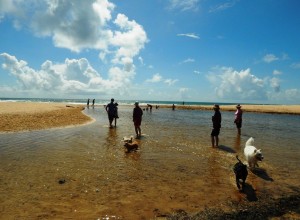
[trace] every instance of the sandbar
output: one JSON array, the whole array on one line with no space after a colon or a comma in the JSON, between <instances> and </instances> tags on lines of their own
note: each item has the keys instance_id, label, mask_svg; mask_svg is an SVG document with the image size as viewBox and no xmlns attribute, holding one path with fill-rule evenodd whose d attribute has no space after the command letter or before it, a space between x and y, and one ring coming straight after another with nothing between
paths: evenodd
<instances>
[{"instance_id":1,"label":"sandbar","mask_svg":"<svg viewBox=\"0 0 300 220\"><path fill-rule=\"evenodd\" d=\"M81 112L85 108L79 105L70 105L62 103L48 103L26 102L0 102L0 132L4 133L9 132L29 131L53 128L72 126L85 124L91 122L94 120Z\"/></svg>"},{"instance_id":2,"label":"sandbar","mask_svg":"<svg viewBox=\"0 0 300 220\"><path fill-rule=\"evenodd\" d=\"M245 112L268 113L277 114L296 114L296 115L300 114L300 105L259 105L245 104L247 105L242 105L242 110ZM213 106L203 105L177 105L176 104L175 109L196 110L213 110ZM220 105L220 110L223 111L234 111L236 110L236 106L234 105ZM168 105L162 105L161 108L172 108L172 106Z\"/></svg>"}]
</instances>

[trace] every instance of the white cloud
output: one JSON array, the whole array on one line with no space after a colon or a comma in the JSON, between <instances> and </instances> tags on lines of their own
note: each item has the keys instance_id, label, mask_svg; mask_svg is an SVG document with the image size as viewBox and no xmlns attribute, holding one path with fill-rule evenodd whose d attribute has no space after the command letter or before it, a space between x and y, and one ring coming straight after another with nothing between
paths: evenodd
<instances>
[{"instance_id":1,"label":"white cloud","mask_svg":"<svg viewBox=\"0 0 300 220\"><path fill-rule=\"evenodd\" d=\"M214 87L217 97L223 99L248 102L276 103L289 103L287 104L295 103L295 104L300 102L300 93L299 89L293 89L281 90L280 84L281 80L275 77L271 78L267 78L261 79L251 73L250 69L243 70L237 71L232 68L226 67L214 67L210 73L206 76L209 81Z\"/></svg>"},{"instance_id":2,"label":"white cloud","mask_svg":"<svg viewBox=\"0 0 300 220\"><path fill-rule=\"evenodd\" d=\"M193 33L187 33L185 34L177 34L177 36L182 36L196 39L200 39L201 38L197 35Z\"/></svg>"},{"instance_id":3,"label":"white cloud","mask_svg":"<svg viewBox=\"0 0 300 220\"><path fill-rule=\"evenodd\" d=\"M164 82L164 83L169 85L170 86L174 84L179 80L175 79L163 79L163 77L158 73L157 73L153 75L151 79L147 79L146 82L153 83Z\"/></svg>"},{"instance_id":4,"label":"white cloud","mask_svg":"<svg viewBox=\"0 0 300 220\"><path fill-rule=\"evenodd\" d=\"M215 67L211 73L207 75L208 80L215 86L215 90L217 97L222 98L236 100L263 100L267 99L267 94L265 88L265 80L257 77L251 74L250 69L243 70L237 71L232 68L224 67Z\"/></svg>"},{"instance_id":5,"label":"white cloud","mask_svg":"<svg viewBox=\"0 0 300 220\"><path fill-rule=\"evenodd\" d=\"M198 75L200 75L201 72L197 70L194 70L193 72Z\"/></svg>"},{"instance_id":6,"label":"white cloud","mask_svg":"<svg viewBox=\"0 0 300 220\"><path fill-rule=\"evenodd\" d=\"M291 66L292 68L296 69L300 69L300 62L296 63L292 63Z\"/></svg>"},{"instance_id":7,"label":"white cloud","mask_svg":"<svg viewBox=\"0 0 300 220\"><path fill-rule=\"evenodd\" d=\"M232 0L234 1L231 1L221 4L211 7L211 10L210 8L209 13L211 13L225 10L230 8L234 6L237 2L237 0Z\"/></svg>"},{"instance_id":8,"label":"white cloud","mask_svg":"<svg viewBox=\"0 0 300 220\"><path fill-rule=\"evenodd\" d=\"M135 72L134 57L138 56L140 52L148 41L147 35L142 26L133 20L129 20L127 16L123 14L116 14L115 20L113 17L115 5L107 0L95 0L51 1L21 0L16 1L0 0L0 15L10 17L18 27L28 29L36 36L51 37L55 47L65 48L78 53L84 50L91 49L99 52L99 58L105 63L110 62L112 65L109 71L109 79L103 80L100 76L95 77L96 71L89 66L89 62L85 59L73 60L66 60L64 64L54 65L51 61L47 61L42 65L42 69L46 66L52 68L37 70L31 69L25 61L19 61L11 55L5 54L1 54L6 58L6 62L14 60L14 65L21 65L22 73L13 66L9 66L8 63L4 63L5 69L11 73L24 87L40 89L52 88L59 85L54 85L52 81L55 78L60 83L66 83L65 87L72 83L73 89L91 91L85 87L90 84L96 88L101 85L105 88L115 89L111 85L118 88L125 88L127 82L133 79ZM57 72L59 65L65 75ZM93 81L87 82L93 77ZM59 89L64 89L62 85ZM72 79L66 77L72 77Z\"/></svg>"},{"instance_id":9,"label":"white cloud","mask_svg":"<svg viewBox=\"0 0 300 220\"><path fill-rule=\"evenodd\" d=\"M139 55L138 60L139 60L141 65L144 65L144 62L142 57L140 56Z\"/></svg>"},{"instance_id":10,"label":"white cloud","mask_svg":"<svg viewBox=\"0 0 300 220\"><path fill-rule=\"evenodd\" d=\"M189 93L190 89L188 88L180 88L179 90L180 98L183 100L189 99Z\"/></svg>"},{"instance_id":11,"label":"white cloud","mask_svg":"<svg viewBox=\"0 0 300 220\"><path fill-rule=\"evenodd\" d=\"M190 63L195 62L195 60L191 58L187 58L187 59L181 62L182 63Z\"/></svg>"},{"instance_id":12,"label":"white cloud","mask_svg":"<svg viewBox=\"0 0 300 220\"><path fill-rule=\"evenodd\" d=\"M267 63L270 63L278 60L280 59L273 54L267 54L263 57L263 61Z\"/></svg>"},{"instance_id":13,"label":"white cloud","mask_svg":"<svg viewBox=\"0 0 300 220\"><path fill-rule=\"evenodd\" d=\"M274 77L270 79L270 85L274 90L275 92L279 92L280 90L280 80L277 78Z\"/></svg>"},{"instance_id":14,"label":"white cloud","mask_svg":"<svg viewBox=\"0 0 300 220\"><path fill-rule=\"evenodd\" d=\"M156 83L162 81L162 76L158 73L157 73L153 75L151 79L147 79L146 82Z\"/></svg>"},{"instance_id":15,"label":"white cloud","mask_svg":"<svg viewBox=\"0 0 300 220\"><path fill-rule=\"evenodd\" d=\"M103 79L101 75L89 64L88 60L84 58L78 59L66 59L64 63L58 64L54 64L50 61L45 61L41 66L40 71L29 67L26 61L16 59L17 58L6 53L0 54L4 61L1 67L11 73L17 80L20 86L19 90L45 92L48 94L71 94L94 93L102 93L104 94L108 91L122 92L130 82L131 79L134 75L134 71L127 71L118 67L114 67L109 70L109 79Z\"/></svg>"},{"instance_id":16,"label":"white cloud","mask_svg":"<svg viewBox=\"0 0 300 220\"><path fill-rule=\"evenodd\" d=\"M112 55L114 63L122 64L122 58L127 57L132 58L139 54L140 50L144 48L144 45L148 42L147 35L142 26L134 21L130 21L126 15L118 13L114 22L112 15L115 5L107 0L87 0L83 1L79 0L69 1L51 1L19 0L12 3L15 10L22 11L21 15L12 14L15 21L26 28L29 28L36 36L43 36L52 37L53 42L56 47L65 48L75 52L79 52L85 49L92 49L99 50L99 56L102 60L108 55ZM7 14L12 10L7 10Z\"/></svg>"},{"instance_id":17,"label":"white cloud","mask_svg":"<svg viewBox=\"0 0 300 220\"><path fill-rule=\"evenodd\" d=\"M283 73L280 71L275 69L273 72L273 75L281 75Z\"/></svg>"},{"instance_id":18,"label":"white cloud","mask_svg":"<svg viewBox=\"0 0 300 220\"><path fill-rule=\"evenodd\" d=\"M178 80L176 79L172 80L174 79L165 79L164 82L165 83L169 85L170 86L176 83Z\"/></svg>"},{"instance_id":19,"label":"white cloud","mask_svg":"<svg viewBox=\"0 0 300 220\"><path fill-rule=\"evenodd\" d=\"M170 9L178 9L182 11L193 10L193 11L197 11L198 9L198 4L199 0L169 0L170 5Z\"/></svg>"}]
</instances>

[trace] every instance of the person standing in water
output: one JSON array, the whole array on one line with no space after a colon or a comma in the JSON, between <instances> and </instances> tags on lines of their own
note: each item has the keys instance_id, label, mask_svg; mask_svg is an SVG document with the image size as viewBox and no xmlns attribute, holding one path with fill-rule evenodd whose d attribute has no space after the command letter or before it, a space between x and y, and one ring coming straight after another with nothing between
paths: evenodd
<instances>
[{"instance_id":1,"label":"person standing in water","mask_svg":"<svg viewBox=\"0 0 300 220\"><path fill-rule=\"evenodd\" d=\"M218 147L219 141L219 137L218 137L220 132L221 124L221 116L220 109L219 105L217 105L215 104L213 108L215 112L213 116L212 117L213 128L211 134L211 139L212 147Z\"/></svg>"},{"instance_id":2,"label":"person standing in water","mask_svg":"<svg viewBox=\"0 0 300 220\"><path fill-rule=\"evenodd\" d=\"M142 120L143 111L142 110L139 106L139 103L137 102L135 102L135 108L133 110L133 119L136 135L138 139L141 135L141 128L140 128Z\"/></svg>"},{"instance_id":3,"label":"person standing in water","mask_svg":"<svg viewBox=\"0 0 300 220\"><path fill-rule=\"evenodd\" d=\"M114 114L115 126L116 128L117 120L119 118L118 113L118 103L115 103L115 113Z\"/></svg>"},{"instance_id":4,"label":"person standing in water","mask_svg":"<svg viewBox=\"0 0 300 220\"><path fill-rule=\"evenodd\" d=\"M89 104L90 100L89 98L87 101L87 106L89 109Z\"/></svg>"},{"instance_id":5,"label":"person standing in water","mask_svg":"<svg viewBox=\"0 0 300 220\"><path fill-rule=\"evenodd\" d=\"M242 117L243 111L241 109L241 105L239 104L236 106L237 110L235 113L235 118L234 122L236 125L238 132L239 136L241 133L242 121Z\"/></svg>"},{"instance_id":6,"label":"person standing in water","mask_svg":"<svg viewBox=\"0 0 300 220\"><path fill-rule=\"evenodd\" d=\"M106 108L105 106L106 112L108 113L109 125L111 129L113 127L112 124L113 121L115 116L115 109L116 107L114 103L114 99L112 98L110 103L106 105Z\"/></svg>"},{"instance_id":7,"label":"person standing in water","mask_svg":"<svg viewBox=\"0 0 300 220\"><path fill-rule=\"evenodd\" d=\"M94 108L95 103L95 99L93 99L92 102L92 107Z\"/></svg>"}]
</instances>

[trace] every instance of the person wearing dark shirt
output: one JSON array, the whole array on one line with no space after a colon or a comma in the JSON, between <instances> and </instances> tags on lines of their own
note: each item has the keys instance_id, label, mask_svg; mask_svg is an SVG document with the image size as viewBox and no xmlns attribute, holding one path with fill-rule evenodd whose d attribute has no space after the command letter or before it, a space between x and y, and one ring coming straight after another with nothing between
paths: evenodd
<instances>
[{"instance_id":1,"label":"person wearing dark shirt","mask_svg":"<svg viewBox=\"0 0 300 220\"><path fill-rule=\"evenodd\" d=\"M213 109L214 109L215 112L213 116L212 117L213 128L211 134L211 139L212 147L218 147L219 142L219 138L218 137L220 132L221 124L221 116L220 109L219 105L214 105Z\"/></svg>"},{"instance_id":2,"label":"person wearing dark shirt","mask_svg":"<svg viewBox=\"0 0 300 220\"><path fill-rule=\"evenodd\" d=\"M141 108L139 107L139 103L137 102L135 102L135 108L133 110L133 120L135 128L136 136L139 137L141 136L141 127L140 129L142 118L143 112Z\"/></svg>"},{"instance_id":3,"label":"person wearing dark shirt","mask_svg":"<svg viewBox=\"0 0 300 220\"><path fill-rule=\"evenodd\" d=\"M109 125L111 129L113 127L112 124L113 121L115 116L115 111L116 113L115 109L116 107L114 103L114 99L112 98L110 103L106 105L105 109L106 109L107 114L108 112Z\"/></svg>"}]
</instances>

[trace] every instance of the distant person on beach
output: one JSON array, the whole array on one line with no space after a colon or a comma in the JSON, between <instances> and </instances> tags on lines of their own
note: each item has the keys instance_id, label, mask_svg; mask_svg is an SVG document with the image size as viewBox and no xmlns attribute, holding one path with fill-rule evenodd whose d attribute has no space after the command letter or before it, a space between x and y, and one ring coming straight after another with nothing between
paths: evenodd
<instances>
[{"instance_id":1,"label":"distant person on beach","mask_svg":"<svg viewBox=\"0 0 300 220\"><path fill-rule=\"evenodd\" d=\"M212 147L218 147L219 142L219 138L218 137L220 132L221 124L221 116L220 109L219 105L217 105L215 104L213 108L215 112L213 116L212 115L213 128L211 134L211 139Z\"/></svg>"},{"instance_id":2,"label":"distant person on beach","mask_svg":"<svg viewBox=\"0 0 300 220\"><path fill-rule=\"evenodd\" d=\"M146 105L150 108L150 112L152 112L152 110L153 106L150 104L148 104Z\"/></svg>"},{"instance_id":3,"label":"distant person on beach","mask_svg":"<svg viewBox=\"0 0 300 220\"><path fill-rule=\"evenodd\" d=\"M137 102L135 102L135 108L133 110L133 120L135 128L135 130L137 138L141 136L141 128L140 128L142 120L143 111L142 110L139 106L139 103Z\"/></svg>"},{"instance_id":4,"label":"distant person on beach","mask_svg":"<svg viewBox=\"0 0 300 220\"><path fill-rule=\"evenodd\" d=\"M114 114L115 126L116 128L117 120L119 118L118 113L118 103L115 103L115 113Z\"/></svg>"},{"instance_id":5,"label":"distant person on beach","mask_svg":"<svg viewBox=\"0 0 300 220\"><path fill-rule=\"evenodd\" d=\"M89 107L90 98L89 100L88 98L87 103L87 107Z\"/></svg>"},{"instance_id":6,"label":"distant person on beach","mask_svg":"<svg viewBox=\"0 0 300 220\"><path fill-rule=\"evenodd\" d=\"M112 98L110 103L106 105L105 109L106 109L107 114L108 112L109 125L111 129L113 127L112 124L112 123L115 117L115 109L116 107L114 103L114 99Z\"/></svg>"},{"instance_id":7,"label":"distant person on beach","mask_svg":"<svg viewBox=\"0 0 300 220\"><path fill-rule=\"evenodd\" d=\"M236 106L237 110L235 113L235 118L234 122L236 125L238 132L239 136L241 133L242 121L242 117L243 111L241 109L241 105L239 104Z\"/></svg>"},{"instance_id":8,"label":"distant person on beach","mask_svg":"<svg viewBox=\"0 0 300 220\"><path fill-rule=\"evenodd\" d=\"M172 110L175 110L175 105L173 103L172 108Z\"/></svg>"},{"instance_id":9,"label":"distant person on beach","mask_svg":"<svg viewBox=\"0 0 300 220\"><path fill-rule=\"evenodd\" d=\"M95 99L93 99L92 104L93 109L95 104Z\"/></svg>"}]
</instances>

